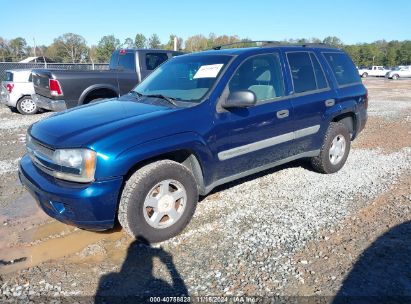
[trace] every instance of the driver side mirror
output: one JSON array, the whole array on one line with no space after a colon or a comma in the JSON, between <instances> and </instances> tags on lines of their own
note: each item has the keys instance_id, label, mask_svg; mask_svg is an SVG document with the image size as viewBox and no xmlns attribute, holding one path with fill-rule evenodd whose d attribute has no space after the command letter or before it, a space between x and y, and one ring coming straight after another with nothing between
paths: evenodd
<instances>
[{"instance_id":1,"label":"driver side mirror","mask_svg":"<svg viewBox=\"0 0 411 304\"><path fill-rule=\"evenodd\" d=\"M227 109L232 108L245 108L253 106L256 104L257 100L256 96L254 92L247 90L243 90L245 91L237 91L230 93L227 99L223 102L222 107Z\"/></svg>"}]
</instances>

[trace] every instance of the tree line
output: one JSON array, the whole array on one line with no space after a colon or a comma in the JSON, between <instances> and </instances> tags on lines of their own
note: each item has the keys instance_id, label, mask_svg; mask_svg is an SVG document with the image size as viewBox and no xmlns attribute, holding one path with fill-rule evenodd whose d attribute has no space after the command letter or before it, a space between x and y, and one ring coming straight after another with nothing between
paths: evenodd
<instances>
[{"instance_id":1,"label":"tree line","mask_svg":"<svg viewBox=\"0 0 411 304\"><path fill-rule=\"evenodd\" d=\"M112 52L116 49L123 48L134 48L173 49L175 36L177 40L177 49L189 52L194 52L209 49L214 46L232 43L239 43L234 47L249 46L254 46L250 38L241 38L237 36L217 35L210 33L207 37L201 34L188 37L184 42L181 37L171 34L167 42L162 43L156 33L148 37L139 32L134 38L127 38L122 42L113 35L103 36L97 45L88 46L84 37L73 33L66 33L54 39L53 44L35 46L29 45L25 39L20 37L9 40L0 37L0 61L19 61L29 56L43 56L48 57L57 62L76 63L84 63L88 62L101 63L108 62ZM323 39L316 38L304 39L293 39L278 41L285 44L324 43L341 48L348 52L357 66L382 65L386 66L411 65L411 40L395 41L378 40L372 43L344 44L338 37L329 36Z\"/></svg>"}]
</instances>

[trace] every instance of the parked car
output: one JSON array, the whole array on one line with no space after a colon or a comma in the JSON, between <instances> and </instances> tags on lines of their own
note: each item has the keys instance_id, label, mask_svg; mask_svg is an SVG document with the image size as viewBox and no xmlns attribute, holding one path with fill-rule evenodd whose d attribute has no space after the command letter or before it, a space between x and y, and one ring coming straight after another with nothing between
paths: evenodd
<instances>
[{"instance_id":1,"label":"parked car","mask_svg":"<svg viewBox=\"0 0 411 304\"><path fill-rule=\"evenodd\" d=\"M362 69L358 69L358 72L361 77L365 78L369 76L384 77L385 77L386 73L390 71L390 70L382 66L371 66L373 67Z\"/></svg>"},{"instance_id":2,"label":"parked car","mask_svg":"<svg viewBox=\"0 0 411 304\"><path fill-rule=\"evenodd\" d=\"M6 80L1 82L0 102L14 109L16 109L22 114L27 115L31 115L37 113L38 109L37 105L33 100L31 96L34 92L33 84L32 81L31 70L6 70Z\"/></svg>"},{"instance_id":3,"label":"parked car","mask_svg":"<svg viewBox=\"0 0 411 304\"><path fill-rule=\"evenodd\" d=\"M133 88L156 68L165 61L172 57L183 53L166 50L137 49L124 49L114 51L110 59L109 70L61 70L39 69L33 70L33 81L36 94L33 95L33 99L40 108L57 111L63 110L94 101L106 98L117 97L129 92Z\"/></svg>"},{"instance_id":4,"label":"parked car","mask_svg":"<svg viewBox=\"0 0 411 304\"><path fill-rule=\"evenodd\" d=\"M344 51L330 47L311 45L297 46L272 45L264 47L213 50L174 57L159 67L127 95L72 109L33 124L27 132L27 154L20 161L19 178L46 213L60 221L87 229L102 230L112 228L117 218L125 230L136 239L140 237L152 242L159 242L177 235L189 222L195 210L199 195L206 195L217 186L297 159L308 158L316 171L327 174L335 173L342 168L348 156L351 143L364 128L367 118L368 95L351 59Z\"/></svg>"},{"instance_id":5,"label":"parked car","mask_svg":"<svg viewBox=\"0 0 411 304\"><path fill-rule=\"evenodd\" d=\"M386 73L386 77L390 79L398 80L400 78L404 78L411 77L411 66L399 66L390 71L391 72Z\"/></svg>"}]
</instances>

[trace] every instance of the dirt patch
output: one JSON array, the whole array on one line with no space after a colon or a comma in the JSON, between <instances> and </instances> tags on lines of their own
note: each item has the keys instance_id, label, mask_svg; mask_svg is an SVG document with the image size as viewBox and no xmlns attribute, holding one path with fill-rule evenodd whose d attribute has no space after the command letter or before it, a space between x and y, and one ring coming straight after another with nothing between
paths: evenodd
<instances>
[{"instance_id":1,"label":"dirt patch","mask_svg":"<svg viewBox=\"0 0 411 304\"><path fill-rule=\"evenodd\" d=\"M402 179L402 183L380 196L356 214L342 224L343 229L330 230L322 232L322 240L316 240L309 243L305 248L294 255L293 259L298 262L297 272L301 274L299 282L290 286L289 293L297 295L336 295L340 291L340 295L385 295L406 296L411 288L411 282L408 277L411 272L411 259L409 255L411 247L401 251L401 245L411 246L410 240L411 236L409 227L411 219L411 175L404 175ZM383 234L400 225L407 225L407 231L404 235L388 236L392 238L399 238L395 241L396 261L392 260L393 256L388 253L392 250L382 247L378 249L372 248L383 242L388 243ZM371 270L365 271L361 269L356 271L356 267L365 267L360 265L364 258L375 265L368 265ZM351 272L355 273L357 287L353 288L350 275ZM363 272L362 275L356 272ZM383 241L378 241L380 237ZM396 276L391 275L396 272Z\"/></svg>"},{"instance_id":2,"label":"dirt patch","mask_svg":"<svg viewBox=\"0 0 411 304\"><path fill-rule=\"evenodd\" d=\"M369 117L366 127L360 135L359 140L353 141L353 148L370 149L382 149L386 153L390 153L398 150L404 147L411 147L411 124L400 121L394 121L373 117Z\"/></svg>"}]
</instances>

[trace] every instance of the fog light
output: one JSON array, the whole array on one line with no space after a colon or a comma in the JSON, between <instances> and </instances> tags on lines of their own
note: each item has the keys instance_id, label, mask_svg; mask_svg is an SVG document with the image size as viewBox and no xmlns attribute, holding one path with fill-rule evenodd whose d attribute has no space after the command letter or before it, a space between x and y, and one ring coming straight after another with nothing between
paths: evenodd
<instances>
[{"instance_id":1,"label":"fog light","mask_svg":"<svg viewBox=\"0 0 411 304\"><path fill-rule=\"evenodd\" d=\"M63 204L62 203L50 201L50 203L53 207L56 212L60 214L62 214L65 210L65 208Z\"/></svg>"}]
</instances>

